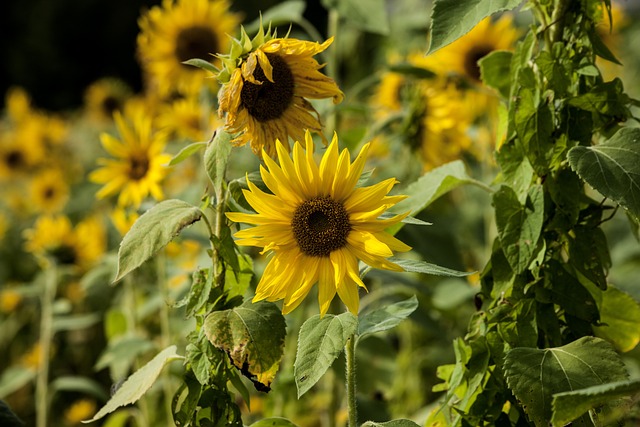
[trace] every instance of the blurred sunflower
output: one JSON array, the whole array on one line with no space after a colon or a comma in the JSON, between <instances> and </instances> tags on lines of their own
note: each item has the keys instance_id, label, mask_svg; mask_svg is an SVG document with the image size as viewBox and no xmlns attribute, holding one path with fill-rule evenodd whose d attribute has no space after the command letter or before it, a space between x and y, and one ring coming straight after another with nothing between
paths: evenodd
<instances>
[{"instance_id":1,"label":"blurred sunflower","mask_svg":"<svg viewBox=\"0 0 640 427\"><path fill-rule=\"evenodd\" d=\"M31 100L26 90L20 87L10 87L5 96L5 103L8 116L14 125L18 124L31 114Z\"/></svg>"},{"instance_id":2,"label":"blurred sunflower","mask_svg":"<svg viewBox=\"0 0 640 427\"><path fill-rule=\"evenodd\" d=\"M314 145L311 135L307 130L304 149L299 142L294 143L292 161L285 146L278 141L275 145L280 165L266 155L262 155L267 168L260 166L261 177L273 194L265 193L248 180L249 190L244 190L244 196L258 214L226 213L230 220L258 225L234 233L239 245L264 247L263 253L272 251L272 256L257 287L254 301L265 300L273 301L284 299L283 313L291 312L299 305L316 282L319 286L318 297L321 315L325 315L336 292L352 314L357 314L359 306L358 287L366 287L359 276L358 259L373 267L387 270L402 271L401 267L387 260L396 251L409 251L409 247L383 230L401 221L408 213L394 216L388 219L378 219L382 213L406 196L387 196L397 181L391 178L369 187L356 187L366 161L369 144L365 145L352 164L347 150L338 151L338 139L335 135L318 166L313 157Z\"/></svg>"},{"instance_id":3,"label":"blurred sunflower","mask_svg":"<svg viewBox=\"0 0 640 427\"><path fill-rule=\"evenodd\" d=\"M25 133L12 130L0 133L0 181L13 179L23 177L32 171L35 166L44 160L44 150L38 139L29 138Z\"/></svg>"},{"instance_id":4,"label":"blurred sunflower","mask_svg":"<svg viewBox=\"0 0 640 427\"><path fill-rule=\"evenodd\" d=\"M261 28L257 36L251 41L243 30L241 41L234 41L234 46L251 46L250 50L233 51L227 56L221 56L226 66L217 77L224 83L219 93L219 115L225 115L225 129L232 134L240 134L234 138L234 144L243 145L249 142L253 151L259 156L263 149L270 156L276 155L275 144L276 138L289 150L289 136L294 140L303 140L305 129L317 133L326 141L321 131L322 127L317 112L307 98L317 99L332 98L334 103L340 103L344 96L334 81L320 72L322 66L312 57L326 49L332 43L333 38L321 43L285 38L273 38L268 31L266 35Z\"/></svg>"},{"instance_id":5,"label":"blurred sunflower","mask_svg":"<svg viewBox=\"0 0 640 427\"><path fill-rule=\"evenodd\" d=\"M163 153L166 143L167 136L165 131L154 131L152 124L152 118L147 113L145 108L124 108L129 117L123 117L118 111L114 115L115 123L122 139L120 140L107 133L101 134L101 142L106 151L116 159L98 158L98 163L102 167L90 173L89 178L92 182L105 185L97 192L96 197L102 199L119 193L118 202L119 206L128 206L139 207L144 199L150 195L157 200L163 199L163 192L160 185L168 170L165 166L172 157L168 154Z\"/></svg>"},{"instance_id":6,"label":"blurred sunflower","mask_svg":"<svg viewBox=\"0 0 640 427\"><path fill-rule=\"evenodd\" d=\"M477 61L495 50L512 50L520 35L520 31L514 26L512 15L505 14L495 21L488 17L480 21L472 30L449 45L425 57L424 66L440 74L446 74L453 73L464 77L471 83L480 84L480 68Z\"/></svg>"},{"instance_id":7,"label":"blurred sunflower","mask_svg":"<svg viewBox=\"0 0 640 427\"><path fill-rule=\"evenodd\" d=\"M15 310L18 306L22 300L22 295L17 291L13 289L9 288L4 289L0 290L0 312L2 313L9 314Z\"/></svg>"},{"instance_id":8,"label":"blurred sunflower","mask_svg":"<svg viewBox=\"0 0 640 427\"><path fill-rule=\"evenodd\" d=\"M201 59L213 64L215 57L212 55L226 50L229 44L228 34L235 33L240 21L239 15L229 11L230 3L226 0L163 0L162 7L154 6L139 19L140 32L137 41L140 61L143 69L149 77L152 88L156 88L162 98L176 91L181 94L192 94L198 92L206 83L205 78L207 73L200 69L182 63L190 59Z\"/></svg>"},{"instance_id":9,"label":"blurred sunflower","mask_svg":"<svg viewBox=\"0 0 640 427\"><path fill-rule=\"evenodd\" d=\"M93 399L81 399L76 401L66 410L64 414L64 418L67 424L73 426L80 425L82 421L91 418L95 413L97 408L96 403Z\"/></svg>"},{"instance_id":10,"label":"blurred sunflower","mask_svg":"<svg viewBox=\"0 0 640 427\"><path fill-rule=\"evenodd\" d=\"M173 136L190 141L205 141L209 139L214 130L221 125L214 112L211 111L193 95L189 97L175 100L168 103L164 103L160 106L156 121L158 129L163 129L169 132Z\"/></svg>"},{"instance_id":11,"label":"blurred sunflower","mask_svg":"<svg viewBox=\"0 0 640 427\"><path fill-rule=\"evenodd\" d=\"M125 236L135 222L139 217L139 215L136 211L131 209L118 206L114 208L111 212L109 216L112 223L121 236Z\"/></svg>"},{"instance_id":12,"label":"blurred sunflower","mask_svg":"<svg viewBox=\"0 0 640 427\"><path fill-rule=\"evenodd\" d=\"M63 215L40 216L31 228L24 231L25 242L24 246L26 251L36 256L43 265L47 265L50 259L60 265L75 266L84 271L97 261L104 254L106 247L106 233L102 223L97 217L89 217L81 221L74 227L68 217Z\"/></svg>"},{"instance_id":13,"label":"blurred sunflower","mask_svg":"<svg viewBox=\"0 0 640 427\"><path fill-rule=\"evenodd\" d=\"M113 113L116 111L122 111L126 102L132 95L132 90L126 83L119 79L115 78L102 78L90 84L86 89L84 94L85 108L86 113L90 119L100 123L109 122L113 121Z\"/></svg>"},{"instance_id":14,"label":"blurred sunflower","mask_svg":"<svg viewBox=\"0 0 640 427\"><path fill-rule=\"evenodd\" d=\"M36 212L41 213L52 213L59 212L65 205L69 197L69 188L61 171L57 169L46 169L40 171L31 179L30 188L30 202Z\"/></svg>"}]
</instances>

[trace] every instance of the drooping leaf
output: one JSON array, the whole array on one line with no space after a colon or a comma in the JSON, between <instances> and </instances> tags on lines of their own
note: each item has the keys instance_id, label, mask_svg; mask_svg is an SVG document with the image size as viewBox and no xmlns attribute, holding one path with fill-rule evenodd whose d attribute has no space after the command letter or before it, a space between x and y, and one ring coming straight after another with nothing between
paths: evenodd
<instances>
[{"instance_id":1,"label":"drooping leaf","mask_svg":"<svg viewBox=\"0 0 640 427\"><path fill-rule=\"evenodd\" d=\"M456 40L470 31L478 23L484 18L498 12L513 9L523 2L521 0L435 0L431 17L430 41L428 53L432 53Z\"/></svg>"},{"instance_id":2,"label":"drooping leaf","mask_svg":"<svg viewBox=\"0 0 640 427\"><path fill-rule=\"evenodd\" d=\"M407 259L395 257L389 257L388 260L395 263L400 266L406 271L409 272L421 273L439 276L460 277L468 276L475 273L473 272L468 272L458 271L434 264L419 260Z\"/></svg>"},{"instance_id":3,"label":"drooping leaf","mask_svg":"<svg viewBox=\"0 0 640 427\"><path fill-rule=\"evenodd\" d=\"M269 391L272 382L283 354L284 340L286 332L286 325L281 312L275 304L263 301L252 303L249 299L241 305L227 310L213 312L206 317L203 328L209 341L216 347L227 353L235 367L239 369L241 373L251 380L258 391Z\"/></svg>"},{"instance_id":4,"label":"drooping leaf","mask_svg":"<svg viewBox=\"0 0 640 427\"><path fill-rule=\"evenodd\" d=\"M554 348L542 349L520 347L511 350L505 355L504 370L508 386L521 403L530 420L537 426L546 426L552 416L552 399L555 394L627 379L627 373L623 362L612 346L602 339L591 337L584 337L564 346Z\"/></svg>"},{"instance_id":5,"label":"drooping leaf","mask_svg":"<svg viewBox=\"0 0 640 427\"><path fill-rule=\"evenodd\" d=\"M366 312L359 314L358 335L358 339L360 339L368 334L384 331L392 328L396 326L414 312L418 305L417 299L415 295L406 300L402 301Z\"/></svg>"},{"instance_id":6,"label":"drooping leaf","mask_svg":"<svg viewBox=\"0 0 640 427\"><path fill-rule=\"evenodd\" d=\"M322 376L342 352L349 337L357 331L358 325L358 318L351 313L347 312L339 315L315 315L304 322L299 333L296 359L294 365L294 374L299 397L308 391Z\"/></svg>"},{"instance_id":7,"label":"drooping leaf","mask_svg":"<svg viewBox=\"0 0 640 427\"><path fill-rule=\"evenodd\" d=\"M91 395L100 400L107 401L109 397L105 391L103 385L90 378L82 376L62 376L54 379L49 385L51 396L60 391L75 392Z\"/></svg>"},{"instance_id":8,"label":"drooping leaf","mask_svg":"<svg viewBox=\"0 0 640 427\"><path fill-rule=\"evenodd\" d=\"M386 422L378 422L368 421L363 424L362 423L362 427L421 427L413 421L406 419L397 419Z\"/></svg>"},{"instance_id":9,"label":"drooping leaf","mask_svg":"<svg viewBox=\"0 0 640 427\"><path fill-rule=\"evenodd\" d=\"M564 426L581 416L589 410L597 407L617 399L629 396L640 394L640 380L635 380L619 381L583 388L576 390L554 394L552 403L553 413L551 420L553 427L559 427Z\"/></svg>"},{"instance_id":10,"label":"drooping leaf","mask_svg":"<svg viewBox=\"0 0 640 427\"><path fill-rule=\"evenodd\" d=\"M584 180L603 195L618 203L624 207L637 218L640 218L640 128L621 128L610 140L591 147L579 146L572 148L568 154L568 160L571 166L578 174Z\"/></svg>"},{"instance_id":11,"label":"drooping leaf","mask_svg":"<svg viewBox=\"0 0 640 427\"><path fill-rule=\"evenodd\" d=\"M469 184L477 186L491 192L492 190L483 183L472 178L466 173L464 164L461 160L456 160L434 169L428 172L402 190L402 194L409 196L408 198L393 206L390 211L394 213L401 213L410 211L412 216L416 215L437 199L448 192L460 186ZM394 234L404 225L401 223L387 229L390 233Z\"/></svg>"},{"instance_id":12,"label":"drooping leaf","mask_svg":"<svg viewBox=\"0 0 640 427\"><path fill-rule=\"evenodd\" d=\"M520 144L513 141L502 145L496 154L496 158L502 170L502 180L516 192L518 198L523 197L529 189L533 180L534 174L534 170L530 163Z\"/></svg>"},{"instance_id":13,"label":"drooping leaf","mask_svg":"<svg viewBox=\"0 0 640 427\"><path fill-rule=\"evenodd\" d=\"M200 209L186 202L175 199L161 201L138 218L121 242L118 254L118 269L114 281L118 281L124 276L144 263L174 238L186 227L199 220L203 215Z\"/></svg>"},{"instance_id":14,"label":"drooping leaf","mask_svg":"<svg viewBox=\"0 0 640 427\"><path fill-rule=\"evenodd\" d=\"M510 82L509 78L511 70L511 64L513 53L508 51L495 50L479 60L478 63L480 67L481 79L485 85L497 90L503 98L509 98L510 88Z\"/></svg>"},{"instance_id":15,"label":"drooping leaf","mask_svg":"<svg viewBox=\"0 0 640 427\"><path fill-rule=\"evenodd\" d=\"M169 161L168 166L173 166L180 163L189 157L193 154L206 147L208 143L204 142L195 142L188 145L183 148Z\"/></svg>"},{"instance_id":16,"label":"drooping leaf","mask_svg":"<svg viewBox=\"0 0 640 427\"><path fill-rule=\"evenodd\" d=\"M184 358L176 353L177 346L172 345L159 353L149 362L131 375L113 395L109 401L89 420L83 421L85 423L96 421L120 407L133 403L140 399L144 394L154 383L165 366L172 361Z\"/></svg>"},{"instance_id":17,"label":"drooping leaf","mask_svg":"<svg viewBox=\"0 0 640 427\"><path fill-rule=\"evenodd\" d=\"M522 205L511 187L504 186L494 193L493 202L495 209L498 234L504 253L512 269L517 273L523 272L528 266L535 252L536 246L542 229L544 196L542 189L540 185L530 188L526 203Z\"/></svg>"},{"instance_id":18,"label":"drooping leaf","mask_svg":"<svg viewBox=\"0 0 640 427\"><path fill-rule=\"evenodd\" d=\"M606 126L617 123L624 120L630 116L629 108L630 100L628 96L624 91L623 84L619 77L611 81L602 83L594 87L588 92L569 99L569 105L594 113L594 121L601 126Z\"/></svg>"},{"instance_id":19,"label":"drooping leaf","mask_svg":"<svg viewBox=\"0 0 640 427\"><path fill-rule=\"evenodd\" d=\"M337 9L339 15L349 22L353 26L362 30L384 35L388 34L390 29L389 26L387 10L384 0L322 0L322 4L328 9Z\"/></svg>"},{"instance_id":20,"label":"drooping leaf","mask_svg":"<svg viewBox=\"0 0 640 427\"><path fill-rule=\"evenodd\" d=\"M223 181L229 156L232 148L231 139L232 141L232 135L228 133L221 128L216 130L215 135L206 147L204 155L204 162L207 173L217 194L221 191Z\"/></svg>"},{"instance_id":21,"label":"drooping leaf","mask_svg":"<svg viewBox=\"0 0 640 427\"><path fill-rule=\"evenodd\" d=\"M619 351L626 352L633 350L640 342L640 304L630 295L612 285L608 285L607 289L601 293L598 304L601 326L594 326L593 328L595 335L603 338L612 343Z\"/></svg>"},{"instance_id":22,"label":"drooping leaf","mask_svg":"<svg viewBox=\"0 0 640 427\"><path fill-rule=\"evenodd\" d=\"M213 284L213 275L210 269L197 269L192 274L192 284L187 299L186 310L185 317L192 317L200 311L205 306L209 299L209 297Z\"/></svg>"}]
</instances>

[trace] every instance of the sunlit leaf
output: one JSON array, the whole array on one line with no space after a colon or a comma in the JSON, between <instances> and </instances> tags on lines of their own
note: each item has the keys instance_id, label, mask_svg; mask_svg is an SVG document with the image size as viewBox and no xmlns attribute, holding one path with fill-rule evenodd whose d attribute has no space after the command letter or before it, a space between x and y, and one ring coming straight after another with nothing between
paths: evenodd
<instances>
[{"instance_id":1,"label":"sunlit leaf","mask_svg":"<svg viewBox=\"0 0 640 427\"><path fill-rule=\"evenodd\" d=\"M200 209L186 202L175 199L161 201L138 218L129 231L124 237L121 243L118 254L118 270L114 281L118 281L124 276L141 265L177 236L181 230L199 220L202 216Z\"/></svg>"},{"instance_id":2,"label":"sunlit leaf","mask_svg":"<svg viewBox=\"0 0 640 427\"><path fill-rule=\"evenodd\" d=\"M342 352L349 337L357 331L358 325L358 318L347 312L336 316L328 314L323 317L316 315L308 319L302 326L299 333L297 351L294 367L295 380L299 397L308 391L322 376Z\"/></svg>"},{"instance_id":3,"label":"sunlit leaf","mask_svg":"<svg viewBox=\"0 0 640 427\"><path fill-rule=\"evenodd\" d=\"M131 375L113 395L109 401L89 420L83 421L85 423L96 421L120 407L133 403L140 399L144 394L155 382L161 373L162 369L169 363L173 361L182 359L184 358L176 353L177 346L172 345L159 353L149 362Z\"/></svg>"},{"instance_id":4,"label":"sunlit leaf","mask_svg":"<svg viewBox=\"0 0 640 427\"><path fill-rule=\"evenodd\" d=\"M286 332L286 327L283 315L274 303L262 301L253 303L249 300L239 306L232 309L213 312L206 317L203 328L209 341L216 347L224 351L230 358L235 367L239 369L241 373L251 380L259 391L268 391L273 380L283 354L284 340Z\"/></svg>"},{"instance_id":5,"label":"sunlit leaf","mask_svg":"<svg viewBox=\"0 0 640 427\"><path fill-rule=\"evenodd\" d=\"M183 148L169 161L168 165L173 166L180 163L195 153L202 149L206 148L207 144L206 142L196 142L188 145Z\"/></svg>"},{"instance_id":6,"label":"sunlit leaf","mask_svg":"<svg viewBox=\"0 0 640 427\"><path fill-rule=\"evenodd\" d=\"M384 331L392 328L396 326L414 312L419 305L415 295L406 300L398 302L363 313L359 314L358 335L358 339L360 339L368 334Z\"/></svg>"},{"instance_id":7,"label":"sunlit leaf","mask_svg":"<svg viewBox=\"0 0 640 427\"><path fill-rule=\"evenodd\" d=\"M468 272L458 271L434 264L419 260L407 259L395 257L390 257L388 259L402 267L405 271L410 272L420 273L440 276L459 277L469 276L475 272Z\"/></svg>"},{"instance_id":8,"label":"sunlit leaf","mask_svg":"<svg viewBox=\"0 0 640 427\"><path fill-rule=\"evenodd\" d=\"M547 425L552 415L552 399L554 394L627 379L627 374L623 361L610 344L600 338L584 337L562 347L542 349L520 347L510 350L505 357L504 368L508 386L522 405L530 420L537 425Z\"/></svg>"},{"instance_id":9,"label":"sunlit leaf","mask_svg":"<svg viewBox=\"0 0 640 427\"><path fill-rule=\"evenodd\" d=\"M620 351L625 352L633 350L640 342L640 303L630 295L609 284L605 292L601 292L600 299L598 306L600 314L600 322L603 326L594 326L593 329L596 335L609 341Z\"/></svg>"}]
</instances>

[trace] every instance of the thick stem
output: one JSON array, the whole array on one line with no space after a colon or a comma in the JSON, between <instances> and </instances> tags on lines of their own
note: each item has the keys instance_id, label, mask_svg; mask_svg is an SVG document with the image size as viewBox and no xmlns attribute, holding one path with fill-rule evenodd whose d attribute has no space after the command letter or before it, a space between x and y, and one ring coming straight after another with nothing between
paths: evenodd
<instances>
[{"instance_id":1,"label":"thick stem","mask_svg":"<svg viewBox=\"0 0 640 427\"><path fill-rule=\"evenodd\" d=\"M557 0L551 19L552 30L551 39L552 43L558 42L562 40L564 30L565 22L565 14L568 6L571 0ZM552 45L548 47L551 49Z\"/></svg>"},{"instance_id":2,"label":"thick stem","mask_svg":"<svg viewBox=\"0 0 640 427\"><path fill-rule=\"evenodd\" d=\"M355 347L356 335L354 334L348 338L345 348L346 366L346 388L347 398L348 420L348 427L357 427L356 387L355 352Z\"/></svg>"},{"instance_id":3,"label":"thick stem","mask_svg":"<svg viewBox=\"0 0 640 427\"><path fill-rule=\"evenodd\" d=\"M39 360L37 377L36 382L36 427L46 427L48 418L49 393L48 386L49 364L53 334L53 307L57 286L57 265L52 261L45 272L45 286L41 301L41 315L39 347Z\"/></svg>"},{"instance_id":4,"label":"thick stem","mask_svg":"<svg viewBox=\"0 0 640 427\"><path fill-rule=\"evenodd\" d=\"M160 314L161 340L161 348L166 348L171 344L170 321L170 316L168 302L169 298L168 285L166 278L166 269L165 258L162 253L157 256L157 264L158 284L161 291L163 302L161 303ZM168 423L172 422L173 418L172 405L172 394L169 382L169 375L165 372L163 375L163 390L165 407L165 411Z\"/></svg>"}]
</instances>

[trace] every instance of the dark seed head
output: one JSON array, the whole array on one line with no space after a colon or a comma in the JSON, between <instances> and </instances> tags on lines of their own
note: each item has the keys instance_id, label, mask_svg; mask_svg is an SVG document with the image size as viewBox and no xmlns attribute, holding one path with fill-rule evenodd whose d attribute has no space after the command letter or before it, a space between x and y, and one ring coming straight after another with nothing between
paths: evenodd
<instances>
[{"instance_id":1,"label":"dark seed head","mask_svg":"<svg viewBox=\"0 0 640 427\"><path fill-rule=\"evenodd\" d=\"M202 59L210 62L213 57L210 55L218 51L218 44L216 36L211 29L203 26L196 26L184 29L177 35L175 50L175 55L181 63L190 59Z\"/></svg>"},{"instance_id":2,"label":"dark seed head","mask_svg":"<svg viewBox=\"0 0 640 427\"><path fill-rule=\"evenodd\" d=\"M129 159L130 160L129 177L133 180L139 180L143 178L147 174L149 167L149 159L143 155L138 156L134 156Z\"/></svg>"},{"instance_id":3,"label":"dark seed head","mask_svg":"<svg viewBox=\"0 0 640 427\"><path fill-rule=\"evenodd\" d=\"M342 204L328 197L320 197L307 200L300 204L294 213L291 224L294 236L302 252L308 256L321 257L327 257L332 252L343 247L347 244L347 237L351 229L348 213Z\"/></svg>"},{"instance_id":4,"label":"dark seed head","mask_svg":"<svg viewBox=\"0 0 640 427\"><path fill-rule=\"evenodd\" d=\"M482 58L493 51L492 47L488 45L478 45L469 50L466 55L464 59L464 69L466 74L474 80L479 82L481 79L480 66L479 68L478 61Z\"/></svg>"}]
</instances>

